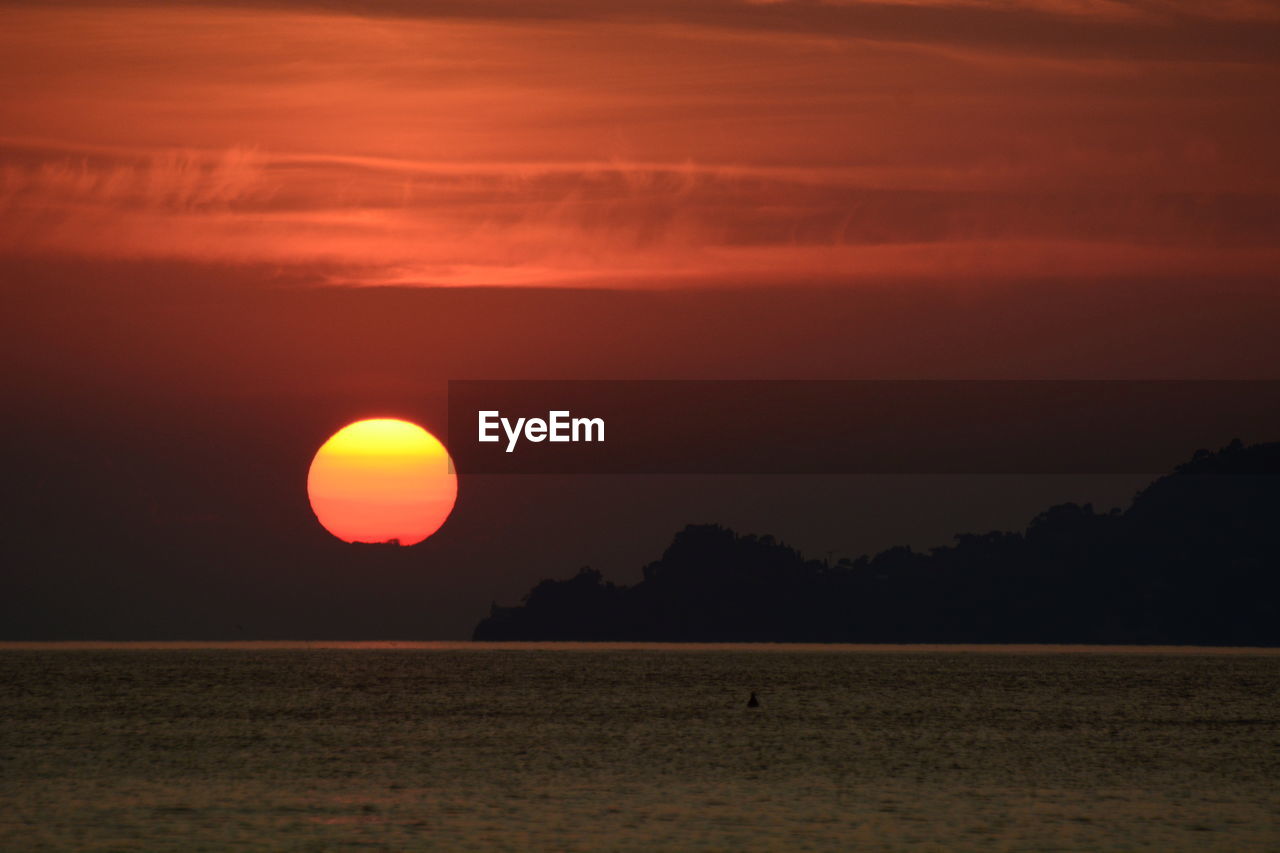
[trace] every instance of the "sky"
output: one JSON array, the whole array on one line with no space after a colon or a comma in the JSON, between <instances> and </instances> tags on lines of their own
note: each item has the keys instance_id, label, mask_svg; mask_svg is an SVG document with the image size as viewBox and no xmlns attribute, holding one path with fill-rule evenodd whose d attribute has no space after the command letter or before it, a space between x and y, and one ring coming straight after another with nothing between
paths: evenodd
<instances>
[{"instance_id":1,"label":"sky","mask_svg":"<svg viewBox=\"0 0 1280 853\"><path fill-rule=\"evenodd\" d=\"M400 415L439 431L449 378L1274 378L1280 256L1280 3L1080 0L845 2L260 2L224 3L0 3L0 288L4 303L0 390L9 402L1 460L12 476L4 532L0 634L44 638L445 638L466 636L492 600L515 602L533 581L591 563L626 581L686 522L719 521L781 535L815 554L942 543L955 531L1020 526L1046 504L1071 499L1123 505L1141 481L823 478L461 478L456 516L428 543L395 553L352 549L326 535L309 514L303 485L310 456L333 431L360 416Z\"/></svg>"},{"instance_id":2,"label":"sky","mask_svg":"<svg viewBox=\"0 0 1280 853\"><path fill-rule=\"evenodd\" d=\"M1276 270L1277 108L1280 5L1248 2L728 2L482 2L470 3L9 4L0 11L3 247L127 258L322 265L328 282L349 284L662 286L763 284L781 278L851 283L870 277L987 280L1033 275L1259 274Z\"/></svg>"}]
</instances>

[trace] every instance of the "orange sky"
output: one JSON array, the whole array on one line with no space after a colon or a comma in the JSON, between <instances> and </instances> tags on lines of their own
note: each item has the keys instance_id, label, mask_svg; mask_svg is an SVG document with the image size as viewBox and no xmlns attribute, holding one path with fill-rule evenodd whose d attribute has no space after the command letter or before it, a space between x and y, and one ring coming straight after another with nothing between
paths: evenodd
<instances>
[{"instance_id":1,"label":"orange sky","mask_svg":"<svg viewBox=\"0 0 1280 853\"><path fill-rule=\"evenodd\" d=\"M1270 277L1280 268L1280 50L1280 4L1257 2L1054 0L793 3L690 0L408 3L342 3L348 14L301 2L190 5L0 4L0 253L250 262L317 269L316 282L667 287L686 284L855 283L864 278L1005 279L1049 274L1095 278L1163 274Z\"/></svg>"}]
</instances>

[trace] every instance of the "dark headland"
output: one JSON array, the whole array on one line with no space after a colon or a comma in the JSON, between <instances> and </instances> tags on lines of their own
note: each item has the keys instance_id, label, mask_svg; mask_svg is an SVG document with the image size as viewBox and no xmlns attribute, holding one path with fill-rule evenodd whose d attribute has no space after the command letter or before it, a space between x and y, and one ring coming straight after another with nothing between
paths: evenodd
<instances>
[{"instance_id":1,"label":"dark headland","mask_svg":"<svg viewBox=\"0 0 1280 853\"><path fill-rule=\"evenodd\" d=\"M690 525L678 533L660 559L643 568L643 580L629 588L605 581L599 572L585 567L570 579L541 581L514 607L495 606L474 630L474 640L492 641L857 642L1280 645L1280 442L1246 446L1236 441L1216 452L1202 451L1138 493L1128 508L1099 514L1090 505L1062 504L1043 511L1022 531L956 535L955 544L919 553L905 546L836 563L805 558L801 552L769 536L741 535L718 525Z\"/></svg>"}]
</instances>

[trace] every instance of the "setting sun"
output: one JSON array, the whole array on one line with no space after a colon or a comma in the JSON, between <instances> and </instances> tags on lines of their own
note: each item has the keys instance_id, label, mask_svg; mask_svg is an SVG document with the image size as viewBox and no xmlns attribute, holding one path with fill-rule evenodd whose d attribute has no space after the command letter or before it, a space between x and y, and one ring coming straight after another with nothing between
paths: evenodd
<instances>
[{"instance_id":1,"label":"setting sun","mask_svg":"<svg viewBox=\"0 0 1280 853\"><path fill-rule=\"evenodd\" d=\"M333 535L348 542L416 544L434 534L451 514L457 495L457 481L447 449L436 437L417 425L402 420L383 418L357 421L338 431L319 448L311 464L307 484L311 506L319 522Z\"/></svg>"}]
</instances>

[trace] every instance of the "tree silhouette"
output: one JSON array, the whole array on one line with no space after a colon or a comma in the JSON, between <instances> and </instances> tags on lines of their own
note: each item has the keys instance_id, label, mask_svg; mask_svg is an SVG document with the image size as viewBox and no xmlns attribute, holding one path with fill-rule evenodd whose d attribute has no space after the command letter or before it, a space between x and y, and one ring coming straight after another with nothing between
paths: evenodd
<instances>
[{"instance_id":1,"label":"tree silhouette","mask_svg":"<svg viewBox=\"0 0 1280 853\"><path fill-rule=\"evenodd\" d=\"M1217 452L1197 451L1189 461L1140 491L1127 511L1096 512L1091 505L1059 504L1035 516L1023 532L958 533L953 544L921 553L904 546L837 562L811 560L770 536L739 535L719 525L691 525L678 532L660 559L644 567L640 584L619 588L588 567L569 580L540 582L517 608L495 607L473 632L476 640L544 640L1164 643L1280 645L1280 443L1246 446L1237 440Z\"/></svg>"}]
</instances>

